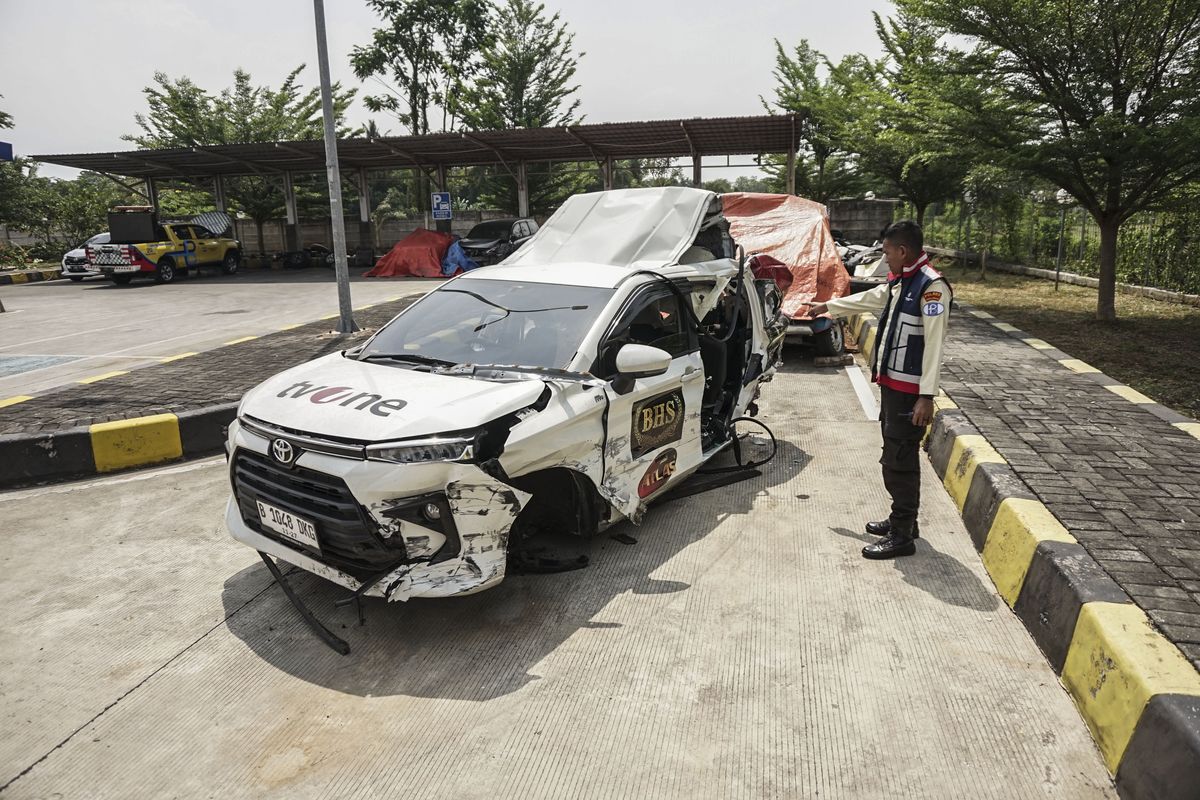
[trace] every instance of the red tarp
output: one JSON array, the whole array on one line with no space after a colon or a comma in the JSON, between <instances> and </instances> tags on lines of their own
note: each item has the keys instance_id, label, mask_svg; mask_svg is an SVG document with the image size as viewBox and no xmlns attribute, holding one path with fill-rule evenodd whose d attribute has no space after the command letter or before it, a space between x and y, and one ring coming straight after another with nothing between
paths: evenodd
<instances>
[{"instance_id":1,"label":"red tarp","mask_svg":"<svg viewBox=\"0 0 1200 800\"><path fill-rule=\"evenodd\" d=\"M442 261L454 237L450 234L418 228L399 242L366 273L364 277L443 277Z\"/></svg>"},{"instance_id":2,"label":"red tarp","mask_svg":"<svg viewBox=\"0 0 1200 800\"><path fill-rule=\"evenodd\" d=\"M784 293L782 312L791 319L805 318L798 313L808 304L849 294L850 280L829 229L825 206L818 203L794 196L756 193L728 193L722 195L723 213L729 222L732 238L750 255L760 253L787 267L791 275L790 283L783 281L780 276L765 271L762 277L774 277ZM763 257L759 264L767 268L771 263Z\"/></svg>"}]
</instances>

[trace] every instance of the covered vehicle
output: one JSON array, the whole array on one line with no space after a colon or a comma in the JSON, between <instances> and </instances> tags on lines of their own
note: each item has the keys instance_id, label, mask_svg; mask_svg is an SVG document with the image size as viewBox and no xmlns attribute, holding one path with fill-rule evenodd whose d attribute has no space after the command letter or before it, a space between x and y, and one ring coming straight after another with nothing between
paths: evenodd
<instances>
[{"instance_id":1,"label":"covered vehicle","mask_svg":"<svg viewBox=\"0 0 1200 800\"><path fill-rule=\"evenodd\" d=\"M662 187L572 196L520 252L505 263L465 273L424 296L358 347L328 355L273 376L244 396L226 442L233 488L225 519L234 539L362 594L397 600L464 595L493 587L504 579L508 555L545 532L584 538L623 518L639 520L649 503L734 443L733 421L757 410L753 402L775 369L784 334L774 284L753 281L735 260L719 196L696 188Z\"/></svg>"},{"instance_id":2,"label":"covered vehicle","mask_svg":"<svg viewBox=\"0 0 1200 800\"><path fill-rule=\"evenodd\" d=\"M481 266L494 264L502 260L519 248L537 232L538 226L535 220L527 218L484 221L474 226L461 242L465 255Z\"/></svg>"},{"instance_id":3,"label":"covered vehicle","mask_svg":"<svg viewBox=\"0 0 1200 800\"><path fill-rule=\"evenodd\" d=\"M378 260L372 269L363 274L367 277L443 277L442 263L454 238L453 234L418 228L396 243L388 253Z\"/></svg>"},{"instance_id":4,"label":"covered vehicle","mask_svg":"<svg viewBox=\"0 0 1200 800\"><path fill-rule=\"evenodd\" d=\"M729 219L731 235L749 253L759 255L752 261L756 275L775 279L784 295L782 311L789 321L788 334L812 336L818 355L835 355L843 351L841 324L827 317L813 319L806 315L809 304L847 295L850 290L850 279L829 226L825 205L791 195L752 193L727 193L722 196L725 216Z\"/></svg>"}]
</instances>

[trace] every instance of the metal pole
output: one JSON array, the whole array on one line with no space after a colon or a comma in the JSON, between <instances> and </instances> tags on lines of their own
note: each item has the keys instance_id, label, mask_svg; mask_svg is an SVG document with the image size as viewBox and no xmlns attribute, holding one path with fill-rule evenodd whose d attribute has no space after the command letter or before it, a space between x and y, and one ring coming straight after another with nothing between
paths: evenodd
<instances>
[{"instance_id":1,"label":"metal pole","mask_svg":"<svg viewBox=\"0 0 1200 800\"><path fill-rule=\"evenodd\" d=\"M360 330L353 320L351 303L344 218L341 193L341 182L338 164L336 135L327 48L323 0L314 0L314 8L321 94L323 111L327 177L329 189L333 244L340 316L338 332L345 334Z\"/></svg>"},{"instance_id":2,"label":"metal pole","mask_svg":"<svg viewBox=\"0 0 1200 800\"><path fill-rule=\"evenodd\" d=\"M1058 291L1060 274L1064 251L1064 238L1066 210L1065 206L1060 209L1060 230L1058 240L1058 244L1055 275L1055 291Z\"/></svg>"}]
</instances>

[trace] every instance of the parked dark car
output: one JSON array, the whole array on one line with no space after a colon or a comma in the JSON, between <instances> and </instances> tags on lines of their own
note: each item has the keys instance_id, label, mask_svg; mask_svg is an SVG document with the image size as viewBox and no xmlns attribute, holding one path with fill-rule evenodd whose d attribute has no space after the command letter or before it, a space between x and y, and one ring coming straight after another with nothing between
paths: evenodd
<instances>
[{"instance_id":1,"label":"parked dark car","mask_svg":"<svg viewBox=\"0 0 1200 800\"><path fill-rule=\"evenodd\" d=\"M466 255L481 266L494 264L502 260L522 245L538 230L538 225L533 219L523 218L484 221L476 225L460 243Z\"/></svg>"}]
</instances>

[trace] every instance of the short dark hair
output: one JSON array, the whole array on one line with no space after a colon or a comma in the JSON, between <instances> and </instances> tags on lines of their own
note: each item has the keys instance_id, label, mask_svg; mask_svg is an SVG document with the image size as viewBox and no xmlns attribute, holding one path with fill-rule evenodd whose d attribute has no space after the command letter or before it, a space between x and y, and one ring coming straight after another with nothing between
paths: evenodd
<instances>
[{"instance_id":1,"label":"short dark hair","mask_svg":"<svg viewBox=\"0 0 1200 800\"><path fill-rule=\"evenodd\" d=\"M911 220L900 220L892 223L885 228L881 235L881 240L889 240L896 244L904 247L916 254L923 250L923 231L919 224Z\"/></svg>"}]
</instances>

